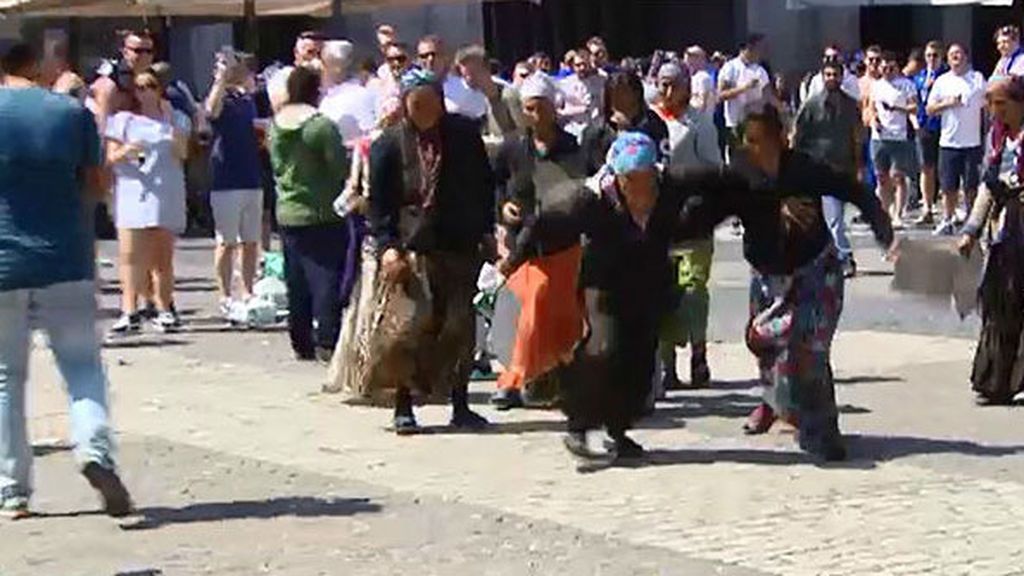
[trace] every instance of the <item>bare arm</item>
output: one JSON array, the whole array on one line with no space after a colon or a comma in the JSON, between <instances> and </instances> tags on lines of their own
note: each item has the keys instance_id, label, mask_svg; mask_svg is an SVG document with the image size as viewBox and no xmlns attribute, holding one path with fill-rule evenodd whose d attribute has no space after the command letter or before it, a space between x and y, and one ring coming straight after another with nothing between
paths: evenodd
<instances>
[{"instance_id":1,"label":"bare arm","mask_svg":"<svg viewBox=\"0 0 1024 576\"><path fill-rule=\"evenodd\" d=\"M224 81L222 72L218 72L204 105L206 114L210 120L214 120L218 118L223 110L223 104L227 91L227 87Z\"/></svg>"},{"instance_id":2,"label":"bare arm","mask_svg":"<svg viewBox=\"0 0 1024 576\"><path fill-rule=\"evenodd\" d=\"M956 97L949 97L938 100L935 102L929 102L926 108L927 115L936 116L940 114L945 110L961 106L960 98Z\"/></svg>"}]
</instances>

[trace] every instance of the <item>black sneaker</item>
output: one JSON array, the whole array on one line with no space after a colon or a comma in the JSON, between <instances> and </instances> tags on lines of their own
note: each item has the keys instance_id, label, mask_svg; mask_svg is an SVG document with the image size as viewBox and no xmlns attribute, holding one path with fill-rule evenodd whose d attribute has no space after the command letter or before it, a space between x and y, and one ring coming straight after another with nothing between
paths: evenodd
<instances>
[{"instance_id":1,"label":"black sneaker","mask_svg":"<svg viewBox=\"0 0 1024 576\"><path fill-rule=\"evenodd\" d=\"M130 515L133 507L130 496L117 474L112 470L104 467L94 462L86 465L82 472L92 487L99 492L103 500L104 512L111 517L118 518Z\"/></svg>"},{"instance_id":2,"label":"black sneaker","mask_svg":"<svg viewBox=\"0 0 1024 576\"><path fill-rule=\"evenodd\" d=\"M409 414L410 415L398 415L393 418L393 431L400 436L417 434L420 430L418 423L413 415Z\"/></svg>"},{"instance_id":3,"label":"black sneaker","mask_svg":"<svg viewBox=\"0 0 1024 576\"><path fill-rule=\"evenodd\" d=\"M316 360L317 358L315 349L304 350L293 349L293 353L295 360L302 362L311 362Z\"/></svg>"},{"instance_id":4,"label":"black sneaker","mask_svg":"<svg viewBox=\"0 0 1024 576\"><path fill-rule=\"evenodd\" d=\"M145 306L139 311L139 315L141 320L148 321L153 321L158 317L159 313L154 302L146 302Z\"/></svg>"},{"instance_id":5,"label":"black sneaker","mask_svg":"<svg viewBox=\"0 0 1024 576\"><path fill-rule=\"evenodd\" d=\"M675 371L673 370L664 370L662 377L662 389L665 391L674 391L683 389L683 384L679 379Z\"/></svg>"},{"instance_id":6,"label":"black sneaker","mask_svg":"<svg viewBox=\"0 0 1024 576\"><path fill-rule=\"evenodd\" d=\"M606 447L615 454L616 459L635 459L642 458L645 454L645 449L639 444L624 434L614 436L606 443Z\"/></svg>"},{"instance_id":7,"label":"black sneaker","mask_svg":"<svg viewBox=\"0 0 1024 576\"><path fill-rule=\"evenodd\" d=\"M804 434L800 434L799 444L800 448L815 458L825 462L838 462L847 460L847 451L843 440L840 434L829 434L824 437L806 440Z\"/></svg>"},{"instance_id":8,"label":"black sneaker","mask_svg":"<svg viewBox=\"0 0 1024 576\"><path fill-rule=\"evenodd\" d=\"M691 378L690 389L699 389L708 388L711 383L711 372L705 356L695 356L691 358Z\"/></svg>"},{"instance_id":9,"label":"black sneaker","mask_svg":"<svg viewBox=\"0 0 1024 576\"><path fill-rule=\"evenodd\" d=\"M488 419L467 408L454 411L450 421L450 426L457 429L472 430L483 430L490 424Z\"/></svg>"},{"instance_id":10,"label":"black sneaker","mask_svg":"<svg viewBox=\"0 0 1024 576\"><path fill-rule=\"evenodd\" d=\"M854 258L850 257L843 261L842 266L843 275L845 279L849 279L854 278L857 274L857 264Z\"/></svg>"},{"instance_id":11,"label":"black sneaker","mask_svg":"<svg viewBox=\"0 0 1024 576\"><path fill-rule=\"evenodd\" d=\"M141 330L141 318L139 313L129 314L125 313L110 327L109 334L112 336L119 336L131 334L138 334Z\"/></svg>"},{"instance_id":12,"label":"black sneaker","mask_svg":"<svg viewBox=\"0 0 1024 576\"><path fill-rule=\"evenodd\" d=\"M519 390L513 389L500 389L491 396L490 402L498 411L506 411L517 408L521 408L525 406L525 402L522 394Z\"/></svg>"}]
</instances>

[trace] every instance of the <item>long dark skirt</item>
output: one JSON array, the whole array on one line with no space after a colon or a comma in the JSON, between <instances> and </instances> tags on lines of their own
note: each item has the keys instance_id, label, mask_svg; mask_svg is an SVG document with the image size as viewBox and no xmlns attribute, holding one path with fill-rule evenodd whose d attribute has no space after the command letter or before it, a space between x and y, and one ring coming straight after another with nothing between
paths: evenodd
<instances>
[{"instance_id":1,"label":"long dark skirt","mask_svg":"<svg viewBox=\"0 0 1024 576\"><path fill-rule=\"evenodd\" d=\"M1024 390L1024 249L1021 245L1019 229L1016 234L1008 234L1004 241L995 244L991 247L980 292L983 324L972 372L972 387L975 392L996 403L1009 403L1015 396Z\"/></svg>"},{"instance_id":2,"label":"long dark skirt","mask_svg":"<svg viewBox=\"0 0 1024 576\"><path fill-rule=\"evenodd\" d=\"M629 311L617 311L612 303L613 296L606 292L588 288L584 293L588 329L584 339L577 348L572 362L561 371L562 407L568 418L569 431L578 432L606 427L610 433L624 432L629 429L642 413L651 388L658 340L659 307L631 306Z\"/></svg>"}]
</instances>

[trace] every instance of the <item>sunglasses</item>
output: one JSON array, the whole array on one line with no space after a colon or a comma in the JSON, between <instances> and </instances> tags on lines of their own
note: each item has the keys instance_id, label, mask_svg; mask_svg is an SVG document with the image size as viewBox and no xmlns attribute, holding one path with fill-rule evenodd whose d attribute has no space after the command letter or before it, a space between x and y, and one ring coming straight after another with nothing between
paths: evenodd
<instances>
[{"instance_id":1,"label":"sunglasses","mask_svg":"<svg viewBox=\"0 0 1024 576\"><path fill-rule=\"evenodd\" d=\"M923 56L928 59L938 58L941 56L937 53L927 53Z\"/></svg>"},{"instance_id":2,"label":"sunglasses","mask_svg":"<svg viewBox=\"0 0 1024 576\"><path fill-rule=\"evenodd\" d=\"M867 62L875 63L877 62L881 62L881 57L869 57L864 60Z\"/></svg>"},{"instance_id":3,"label":"sunglasses","mask_svg":"<svg viewBox=\"0 0 1024 576\"><path fill-rule=\"evenodd\" d=\"M159 91L159 87L154 85L139 85L135 86L136 91L142 92L151 91L155 92Z\"/></svg>"},{"instance_id":4,"label":"sunglasses","mask_svg":"<svg viewBox=\"0 0 1024 576\"><path fill-rule=\"evenodd\" d=\"M137 54L154 54L154 48L138 47L132 47L130 46L126 48Z\"/></svg>"},{"instance_id":5,"label":"sunglasses","mask_svg":"<svg viewBox=\"0 0 1024 576\"><path fill-rule=\"evenodd\" d=\"M433 59L437 57L437 51L431 51L429 52L423 52L418 54L418 58L422 60Z\"/></svg>"},{"instance_id":6,"label":"sunglasses","mask_svg":"<svg viewBox=\"0 0 1024 576\"><path fill-rule=\"evenodd\" d=\"M403 54L402 55L390 56L386 58L387 62L404 63L408 61L408 56Z\"/></svg>"}]
</instances>

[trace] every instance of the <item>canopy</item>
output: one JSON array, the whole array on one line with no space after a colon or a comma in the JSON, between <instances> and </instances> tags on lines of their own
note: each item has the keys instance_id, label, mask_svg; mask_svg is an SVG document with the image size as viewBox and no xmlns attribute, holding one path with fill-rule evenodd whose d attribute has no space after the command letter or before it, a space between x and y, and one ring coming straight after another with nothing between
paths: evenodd
<instances>
[{"instance_id":1,"label":"canopy","mask_svg":"<svg viewBox=\"0 0 1024 576\"><path fill-rule=\"evenodd\" d=\"M1008 7L1013 5L1013 0L787 0L787 8L792 9L823 7L875 6L910 5L950 6L955 5L974 5Z\"/></svg>"},{"instance_id":2,"label":"canopy","mask_svg":"<svg viewBox=\"0 0 1024 576\"><path fill-rule=\"evenodd\" d=\"M12 12L28 16L71 17L191 16L222 17L243 17L245 0L0 0L0 12ZM332 0L255 0L256 16L303 15L307 16L328 17L332 11ZM410 7L443 3L455 3L465 0L341 0L342 13L363 12L379 8Z\"/></svg>"}]
</instances>

